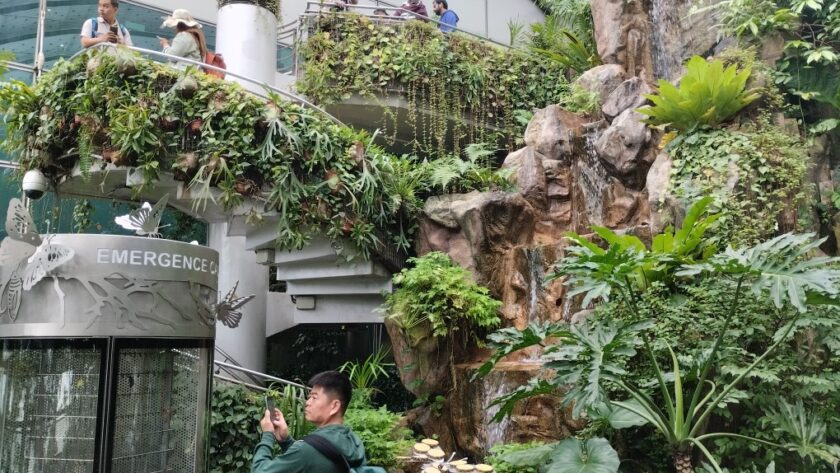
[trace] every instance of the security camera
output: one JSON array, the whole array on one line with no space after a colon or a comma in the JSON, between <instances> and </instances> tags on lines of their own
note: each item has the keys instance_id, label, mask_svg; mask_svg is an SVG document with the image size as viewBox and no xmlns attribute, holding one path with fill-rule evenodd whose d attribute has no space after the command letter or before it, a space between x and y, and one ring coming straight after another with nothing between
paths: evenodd
<instances>
[{"instance_id":1,"label":"security camera","mask_svg":"<svg viewBox=\"0 0 840 473\"><path fill-rule=\"evenodd\" d=\"M30 199L35 200L40 199L44 195L48 188L48 180L40 170L35 169L25 172L22 182L23 193Z\"/></svg>"}]
</instances>

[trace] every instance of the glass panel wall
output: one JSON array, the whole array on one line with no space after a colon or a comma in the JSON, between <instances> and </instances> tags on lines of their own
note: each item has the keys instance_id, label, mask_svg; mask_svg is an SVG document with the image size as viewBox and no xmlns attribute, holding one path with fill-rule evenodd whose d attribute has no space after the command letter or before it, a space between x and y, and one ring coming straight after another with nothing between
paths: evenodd
<instances>
[{"instance_id":1,"label":"glass panel wall","mask_svg":"<svg viewBox=\"0 0 840 473\"><path fill-rule=\"evenodd\" d=\"M96 453L96 439L102 353L102 345L89 341L70 341L54 342L2 340L0 344L0 471L27 473L82 473L93 472Z\"/></svg>"}]
</instances>

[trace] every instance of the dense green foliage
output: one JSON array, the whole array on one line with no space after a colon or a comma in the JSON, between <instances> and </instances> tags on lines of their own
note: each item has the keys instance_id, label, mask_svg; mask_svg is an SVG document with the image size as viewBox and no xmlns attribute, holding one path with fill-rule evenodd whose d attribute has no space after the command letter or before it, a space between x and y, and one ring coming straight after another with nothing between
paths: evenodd
<instances>
[{"instance_id":1,"label":"dense green foliage","mask_svg":"<svg viewBox=\"0 0 840 473\"><path fill-rule=\"evenodd\" d=\"M510 453L532 450L545 444L541 442L534 441L534 442L521 443L499 444L491 447L489 456L484 459L486 463L494 467L495 473L539 473L537 466L527 466L515 465L505 461L505 456Z\"/></svg>"},{"instance_id":2,"label":"dense green foliage","mask_svg":"<svg viewBox=\"0 0 840 473\"><path fill-rule=\"evenodd\" d=\"M210 439L210 458L209 471L213 473L232 473L244 471L250 468L253 450L259 438L259 422L266 410L265 395L238 385L215 383L212 399L212 413ZM290 428L290 436L300 439L315 428L303 419L304 395L301 390L289 387L281 391L271 390L266 394L275 400L277 408L281 410Z\"/></svg>"},{"instance_id":3,"label":"dense green foliage","mask_svg":"<svg viewBox=\"0 0 840 473\"><path fill-rule=\"evenodd\" d=\"M404 457L409 453L414 442L410 431L404 427L400 426L401 414L389 412L385 406L378 408L355 406L348 410L344 422L360 437L363 442L369 464L386 468L398 467L401 463L398 457Z\"/></svg>"},{"instance_id":4,"label":"dense green foliage","mask_svg":"<svg viewBox=\"0 0 840 473\"><path fill-rule=\"evenodd\" d=\"M56 178L71 171L77 162L83 172L91 170L95 156L119 166L135 166L143 172L147 185L151 185L161 172L172 172L175 178L190 182L191 190L203 200L212 199L228 210L250 196L263 205L250 215L256 221L266 212L275 212L279 219L278 249L300 249L316 230L334 240L349 239L366 258L370 252L388 246L408 251L422 200L434 189L431 173L440 171L433 160L421 164L410 157L399 158L382 151L368 134L334 123L321 114L270 93L266 101L231 83L214 79L192 68L182 71L146 60L124 49L109 52L89 51L70 62L59 62L32 87L20 82L4 83L0 89L0 112L6 115L7 131L6 149L18 156L23 170L37 168ZM448 157L440 166L451 170L448 182L457 182L461 190L494 186L505 181L473 160L467 168L451 165L456 158Z\"/></svg>"},{"instance_id":5,"label":"dense green foliage","mask_svg":"<svg viewBox=\"0 0 840 473\"><path fill-rule=\"evenodd\" d=\"M499 312L502 303L490 297L488 289L472 282L470 272L457 264L446 254L438 252L432 252L421 257L408 260L414 267L404 269L392 279L396 290L385 296L384 311L387 317L400 326L409 336L411 343L416 344L426 337L445 337L459 330L466 330L470 333L477 329L485 329L497 327L500 323Z\"/></svg>"},{"instance_id":6,"label":"dense green foliage","mask_svg":"<svg viewBox=\"0 0 840 473\"><path fill-rule=\"evenodd\" d=\"M506 49L459 34L444 35L433 24L416 21L403 22L398 25L373 23L369 18L350 15L339 18L324 17L302 48L304 74L297 84L298 90L321 103L327 104L346 99L355 94L374 99L395 95L407 99L409 124L414 128L414 148L442 153L453 149L457 152L465 143L494 142L501 138L511 145L524 128L514 120L514 111L541 108L558 101L568 89L564 65L541 56L514 49ZM385 112L384 130L394 117ZM424 109L431 110L431 114L417 112Z\"/></svg>"},{"instance_id":7,"label":"dense green foliage","mask_svg":"<svg viewBox=\"0 0 840 473\"><path fill-rule=\"evenodd\" d=\"M748 43L759 43L771 36L777 35L784 41L781 58L777 65L776 81L790 92L804 100L814 100L830 104L835 108L840 108L840 48L840 3L836 0L726 0L713 7L721 10L721 22L724 33L734 35Z\"/></svg>"},{"instance_id":8,"label":"dense green foliage","mask_svg":"<svg viewBox=\"0 0 840 473\"><path fill-rule=\"evenodd\" d=\"M703 126L715 126L730 118L747 105L760 97L753 89L745 89L750 75L750 69L744 69L739 72L735 65L725 66L721 60L706 61L703 57L695 56L686 63L687 71L681 79L678 87L665 80L658 80L658 90L657 94L645 95L654 105L640 108L639 112L648 116L646 122L655 125L665 125L678 131L690 131Z\"/></svg>"},{"instance_id":9,"label":"dense green foliage","mask_svg":"<svg viewBox=\"0 0 840 473\"><path fill-rule=\"evenodd\" d=\"M834 383L836 368L830 360L836 337L832 333L840 323L837 309L817 309L813 304L834 302L840 293L840 272L829 267L837 260L811 256L820 241L812 242L810 235L783 235L746 249L702 254L697 263L686 259L685 244L662 246L673 237L654 238L654 248L639 247L637 242L602 229L599 233L610 245L606 251L578 239L556 267L555 276L564 275L569 286L587 300L614 301L582 325L536 324L523 330L505 329L489 336L497 352L478 372L486 374L501 357L528 346L546 343L545 366L553 370L553 379L537 378L498 400L501 416L509 413L513 403L536 394L556 394L559 386L571 386L561 395L576 415L584 413L607 430L646 427L638 432L651 436L650 427L665 441L678 469L692 463L694 449L709 463L709 471L722 471L720 464L739 467L756 462L755 448L767 453L766 458L801 471L821 471L822 466L840 461L832 411L837 404ZM679 230L683 242L698 240L689 247L702 248L705 231ZM689 227L697 230L699 215L710 199L692 209ZM654 282L639 283L639 274L659 275ZM820 353L810 362L803 362L803 345L809 346L804 353ZM805 390L779 391L780 386L791 388L798 384ZM689 313L699 320L686 320ZM829 376L819 379L823 369Z\"/></svg>"},{"instance_id":10,"label":"dense green foliage","mask_svg":"<svg viewBox=\"0 0 840 473\"><path fill-rule=\"evenodd\" d=\"M352 402L356 404L369 405L376 388L374 386L377 380L381 378L386 378L390 375L387 369L395 366L396 364L384 361L390 353L390 348L382 346L370 355L363 361L349 361L344 363L338 370L348 376L353 387L353 397Z\"/></svg>"},{"instance_id":11,"label":"dense green foliage","mask_svg":"<svg viewBox=\"0 0 840 473\"><path fill-rule=\"evenodd\" d=\"M685 202L691 202L703 196L713 195L715 207L724 211L716 234L719 241L735 245L752 244L782 231L796 230L797 211L804 206L806 195L805 181L808 159L806 147L799 136L793 136L770 124L766 118L759 118L755 122L747 124L738 129L713 129L699 130L679 136L668 144L666 149L673 160L670 192Z\"/></svg>"},{"instance_id":12,"label":"dense green foliage","mask_svg":"<svg viewBox=\"0 0 840 473\"><path fill-rule=\"evenodd\" d=\"M602 438L592 438L585 440L580 440L576 438L569 438L561 442L535 446L528 449L516 449L507 453L500 455L499 460L507 471L515 471L519 473L524 473L530 471L543 471L549 473L576 472L581 473L617 473L620 464L619 457L608 441ZM507 470L509 464L516 470Z\"/></svg>"}]
</instances>

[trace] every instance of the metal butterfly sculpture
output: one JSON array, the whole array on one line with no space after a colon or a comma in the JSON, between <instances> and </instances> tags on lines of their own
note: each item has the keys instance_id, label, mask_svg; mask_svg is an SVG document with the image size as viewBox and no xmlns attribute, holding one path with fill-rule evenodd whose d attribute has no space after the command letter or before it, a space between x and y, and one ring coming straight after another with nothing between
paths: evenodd
<instances>
[{"instance_id":1,"label":"metal butterfly sculpture","mask_svg":"<svg viewBox=\"0 0 840 473\"><path fill-rule=\"evenodd\" d=\"M137 235L158 238L162 235L159 232L160 222L168 201L169 194L165 194L154 206L146 202L139 208L132 211L128 214L115 217L115 223L128 230L134 230Z\"/></svg>"},{"instance_id":2,"label":"metal butterfly sculpture","mask_svg":"<svg viewBox=\"0 0 840 473\"><path fill-rule=\"evenodd\" d=\"M235 294L239 283L238 280L231 290L217 303L213 304L211 312L214 316L216 320L230 328L236 328L240 323L243 314L240 310L244 305L255 297L255 295L251 295L239 297Z\"/></svg>"},{"instance_id":3,"label":"metal butterfly sculpture","mask_svg":"<svg viewBox=\"0 0 840 473\"><path fill-rule=\"evenodd\" d=\"M5 228L9 238L26 244L20 255L18 261L7 278L0 282L0 315L8 313L12 321L16 320L20 306L23 291L28 291L53 271L73 258L74 250L58 244L50 243L51 237L41 238L37 231L34 221L26 208L19 199L13 198L9 204Z\"/></svg>"}]
</instances>

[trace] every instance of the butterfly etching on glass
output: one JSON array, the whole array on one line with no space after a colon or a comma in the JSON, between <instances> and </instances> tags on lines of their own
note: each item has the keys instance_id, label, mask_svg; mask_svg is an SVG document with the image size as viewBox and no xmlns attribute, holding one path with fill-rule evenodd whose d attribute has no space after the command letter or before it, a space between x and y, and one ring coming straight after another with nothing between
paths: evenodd
<instances>
[{"instance_id":1,"label":"butterfly etching on glass","mask_svg":"<svg viewBox=\"0 0 840 473\"><path fill-rule=\"evenodd\" d=\"M139 208L132 211L128 214L115 217L115 223L128 230L134 230L137 235L158 238L162 235L159 232L161 218L166 207L169 195L165 194L154 206L146 202Z\"/></svg>"},{"instance_id":2,"label":"butterfly etching on glass","mask_svg":"<svg viewBox=\"0 0 840 473\"><path fill-rule=\"evenodd\" d=\"M236 328L240 323L243 314L240 310L244 305L255 297L255 295L251 295L239 297L235 294L238 286L238 281L229 292L218 303L213 305L212 313L217 321L230 328Z\"/></svg>"},{"instance_id":3,"label":"butterfly etching on glass","mask_svg":"<svg viewBox=\"0 0 840 473\"><path fill-rule=\"evenodd\" d=\"M59 267L72 259L74 255L74 250L51 242L51 236L44 239L37 233L33 219L21 201L17 199L12 199L9 205L6 222L6 231L10 238L26 244L19 255L14 256L19 259L6 280L0 283L0 314L7 312L12 320L16 320L21 303L23 291L28 291Z\"/></svg>"}]
</instances>

